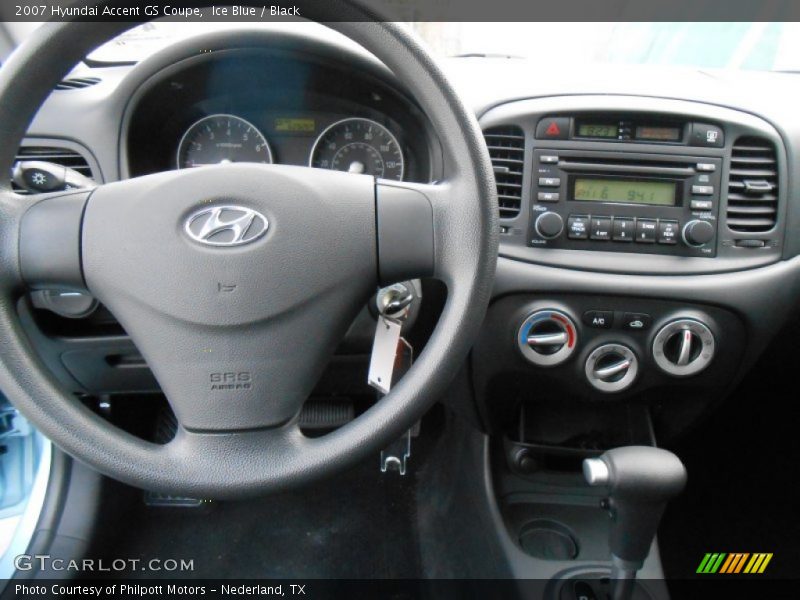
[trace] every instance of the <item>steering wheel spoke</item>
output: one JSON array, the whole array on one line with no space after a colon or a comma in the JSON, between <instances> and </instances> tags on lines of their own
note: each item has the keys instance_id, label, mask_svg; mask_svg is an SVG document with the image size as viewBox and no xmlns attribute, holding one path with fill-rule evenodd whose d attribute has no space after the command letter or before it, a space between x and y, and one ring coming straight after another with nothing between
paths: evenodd
<instances>
[{"instance_id":1,"label":"steering wheel spoke","mask_svg":"<svg viewBox=\"0 0 800 600\"><path fill-rule=\"evenodd\" d=\"M81 222L89 191L71 191L32 195L5 194L3 200L9 210L4 211L3 226L5 230L4 238L14 241L19 258L16 276L18 283L24 283L28 288L84 290L85 286L82 274L80 252Z\"/></svg>"},{"instance_id":2,"label":"steering wheel spoke","mask_svg":"<svg viewBox=\"0 0 800 600\"><path fill-rule=\"evenodd\" d=\"M380 283L385 285L399 281L425 277L432 277L451 283L459 262L480 240L479 232L472 238L454 238L453 233L459 230L457 221L465 219L464 202L469 201L468 187L457 176L442 182L427 184L379 180L377 184L376 201L379 266Z\"/></svg>"}]
</instances>

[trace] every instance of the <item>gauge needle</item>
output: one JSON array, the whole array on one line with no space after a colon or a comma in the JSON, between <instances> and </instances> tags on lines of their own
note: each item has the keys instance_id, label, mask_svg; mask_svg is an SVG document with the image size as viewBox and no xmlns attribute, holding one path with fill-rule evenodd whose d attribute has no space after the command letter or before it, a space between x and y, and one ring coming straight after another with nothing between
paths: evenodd
<instances>
[{"instance_id":1,"label":"gauge needle","mask_svg":"<svg viewBox=\"0 0 800 600\"><path fill-rule=\"evenodd\" d=\"M349 165L348 172L353 173L362 174L365 170L365 166L362 162L358 161L354 161Z\"/></svg>"}]
</instances>

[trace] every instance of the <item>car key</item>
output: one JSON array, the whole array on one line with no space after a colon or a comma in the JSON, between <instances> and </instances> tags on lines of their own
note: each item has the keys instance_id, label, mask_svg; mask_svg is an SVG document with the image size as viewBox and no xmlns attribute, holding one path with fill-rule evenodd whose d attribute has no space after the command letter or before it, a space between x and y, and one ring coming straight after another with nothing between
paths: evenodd
<instances>
[{"instance_id":1,"label":"car key","mask_svg":"<svg viewBox=\"0 0 800 600\"><path fill-rule=\"evenodd\" d=\"M368 383L382 393L387 394L390 390L393 382L399 379L410 367L413 360L413 348L401 335L403 322L407 316L414 296L404 284L396 284L378 291L377 302L379 313L373 345L368 378Z\"/></svg>"}]
</instances>

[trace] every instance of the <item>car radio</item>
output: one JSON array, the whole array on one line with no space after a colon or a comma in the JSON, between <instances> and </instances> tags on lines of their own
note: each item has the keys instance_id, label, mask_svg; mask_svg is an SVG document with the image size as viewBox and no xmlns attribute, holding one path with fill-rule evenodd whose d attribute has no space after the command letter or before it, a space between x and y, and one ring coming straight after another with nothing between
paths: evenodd
<instances>
[{"instance_id":1,"label":"car radio","mask_svg":"<svg viewBox=\"0 0 800 600\"><path fill-rule=\"evenodd\" d=\"M539 247L712 257L716 255L717 237L717 218L719 206L721 159L707 156L698 157L669 154L614 152L538 148L533 153L532 214L528 238L528 246Z\"/></svg>"}]
</instances>

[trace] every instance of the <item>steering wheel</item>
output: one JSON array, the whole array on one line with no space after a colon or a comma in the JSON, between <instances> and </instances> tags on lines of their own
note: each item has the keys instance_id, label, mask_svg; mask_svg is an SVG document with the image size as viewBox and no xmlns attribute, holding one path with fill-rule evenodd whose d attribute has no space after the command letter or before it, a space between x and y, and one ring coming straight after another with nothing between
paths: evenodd
<instances>
[{"instance_id":1,"label":"steering wheel","mask_svg":"<svg viewBox=\"0 0 800 600\"><path fill-rule=\"evenodd\" d=\"M53 443L105 474L145 489L203 497L239 497L298 485L350 465L390 443L416 422L443 392L466 357L486 311L493 281L498 242L497 201L491 164L475 117L462 103L426 51L400 26L375 21L367 9L350 0L321 3L299 2L302 15L324 23L370 50L392 70L430 119L444 149L444 177L434 185L382 181L366 176L293 166L232 164L161 173L103 185L94 189L33 196L16 195L3 177L0 197L0 389ZM43 365L20 325L16 303L31 288L85 289L110 309L133 340L157 378L180 424L173 440L161 445L144 441L113 426L78 402ZM447 285L447 300L431 338L414 365L392 391L355 420L324 436L309 439L300 432L297 415L349 324L379 285L429 275ZM0 173L8 173L31 118L61 77L91 50L133 25L131 23L45 23L11 56L0 72L0 121L6 134L0 149Z\"/></svg>"}]
</instances>

